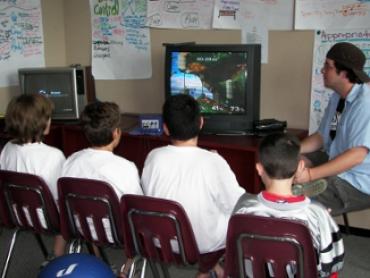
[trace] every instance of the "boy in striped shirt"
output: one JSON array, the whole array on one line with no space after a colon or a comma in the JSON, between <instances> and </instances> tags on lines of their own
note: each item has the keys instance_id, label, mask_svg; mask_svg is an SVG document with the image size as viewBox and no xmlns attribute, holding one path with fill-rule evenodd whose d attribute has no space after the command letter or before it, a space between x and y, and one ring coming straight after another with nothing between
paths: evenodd
<instances>
[{"instance_id":1,"label":"boy in striped shirt","mask_svg":"<svg viewBox=\"0 0 370 278\"><path fill-rule=\"evenodd\" d=\"M318 264L318 277L336 277L337 272L343 268L344 249L343 242L338 227L327 210L322 205L311 200L307 197L303 195L295 196L292 192L292 188L294 176L304 169L304 162L300 158L300 143L298 139L292 136L285 134L273 134L265 137L262 141L259 148L259 161L256 165L256 169L262 180L266 189L257 195L245 194L241 196L234 209L234 213L248 213L260 216L281 218L302 221L307 225L311 233L314 246L317 252Z\"/></svg>"}]
</instances>

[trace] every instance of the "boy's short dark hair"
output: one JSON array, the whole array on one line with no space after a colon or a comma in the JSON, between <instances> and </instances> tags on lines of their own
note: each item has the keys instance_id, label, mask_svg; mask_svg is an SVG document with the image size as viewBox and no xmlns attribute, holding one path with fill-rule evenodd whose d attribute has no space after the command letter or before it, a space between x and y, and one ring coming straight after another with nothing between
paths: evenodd
<instances>
[{"instance_id":1,"label":"boy's short dark hair","mask_svg":"<svg viewBox=\"0 0 370 278\"><path fill-rule=\"evenodd\" d=\"M300 158L300 143L298 139L294 136L281 133L274 134L268 135L261 141L259 148L259 160L266 172L269 177L275 179L285 179L293 177L297 169Z\"/></svg>"},{"instance_id":2,"label":"boy's short dark hair","mask_svg":"<svg viewBox=\"0 0 370 278\"><path fill-rule=\"evenodd\" d=\"M14 143L19 144L24 144L30 142L41 142L44 136L45 131L52 114L53 106L52 102L44 96L39 94L23 94L12 99L7 107L5 119L5 129L10 136L14 138Z\"/></svg>"},{"instance_id":3,"label":"boy's short dark hair","mask_svg":"<svg viewBox=\"0 0 370 278\"><path fill-rule=\"evenodd\" d=\"M94 102L87 105L82 112L80 117L80 121L82 125L85 136L92 146L98 147L108 145L113 141L113 132L116 128L120 128L120 124L121 118L119 106L115 103L111 102Z\"/></svg>"},{"instance_id":4,"label":"boy's short dark hair","mask_svg":"<svg viewBox=\"0 0 370 278\"><path fill-rule=\"evenodd\" d=\"M201 118L199 105L195 99L188 95L180 94L169 97L166 101L163 107L163 118L164 122L167 126L171 138L177 140L188 140L195 137L199 135L200 129L200 124Z\"/></svg>"}]
</instances>

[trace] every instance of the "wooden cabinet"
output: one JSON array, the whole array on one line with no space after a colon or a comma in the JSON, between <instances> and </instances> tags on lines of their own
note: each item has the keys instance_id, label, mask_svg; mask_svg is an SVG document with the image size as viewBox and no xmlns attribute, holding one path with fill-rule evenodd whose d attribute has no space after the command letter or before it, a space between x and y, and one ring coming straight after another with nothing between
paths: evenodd
<instances>
[{"instance_id":1,"label":"wooden cabinet","mask_svg":"<svg viewBox=\"0 0 370 278\"><path fill-rule=\"evenodd\" d=\"M261 137L253 136L201 135L198 143L200 147L207 149L216 151L225 158L234 172L240 185L245 188L248 192L257 193L261 190L261 184L260 179L255 169L255 165L258 159L257 154L258 147ZM169 138L165 136L133 135L124 132L120 143L114 152L135 163L141 174L147 154L153 149L170 143ZM88 142L84 136L80 127L72 125L66 125L62 127L63 151L67 157L74 152L88 146ZM302 138L306 135L306 131L291 128L288 132Z\"/></svg>"},{"instance_id":2,"label":"wooden cabinet","mask_svg":"<svg viewBox=\"0 0 370 278\"><path fill-rule=\"evenodd\" d=\"M234 172L240 185L246 189L249 193L258 193L261 189L261 182L255 168L255 165L258 159L258 145L262 137L245 135L241 136L229 135L200 135L198 143L200 147L207 149L216 151L225 158ZM135 163L141 174L146 156L152 149L169 144L170 144L169 138L165 136L134 135L124 132L120 143L114 152ZM67 157L74 152L90 146L84 135L80 126L72 123L54 123L51 128L51 132L45 139L45 143L49 144L61 149ZM295 129L289 129L288 132L302 138L308 133L303 130ZM5 133L0 132L0 143L4 144L8 139Z\"/></svg>"}]
</instances>

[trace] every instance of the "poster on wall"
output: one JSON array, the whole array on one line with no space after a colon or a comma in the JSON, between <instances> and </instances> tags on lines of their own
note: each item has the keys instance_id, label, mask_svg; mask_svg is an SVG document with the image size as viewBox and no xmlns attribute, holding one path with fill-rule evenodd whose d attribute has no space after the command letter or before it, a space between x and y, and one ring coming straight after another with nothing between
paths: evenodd
<instances>
[{"instance_id":1,"label":"poster on wall","mask_svg":"<svg viewBox=\"0 0 370 278\"><path fill-rule=\"evenodd\" d=\"M220 29L240 29L245 28L246 25L251 24L255 24L256 21L264 23L268 30L293 30L294 0L250 0L246 1L238 0L215 0L213 15L213 20L212 27Z\"/></svg>"},{"instance_id":2,"label":"poster on wall","mask_svg":"<svg viewBox=\"0 0 370 278\"><path fill-rule=\"evenodd\" d=\"M145 27L146 15L146 0L90 0L91 23L92 29L92 72L95 79L106 80L145 79L151 77L152 72L149 28Z\"/></svg>"},{"instance_id":3,"label":"poster on wall","mask_svg":"<svg viewBox=\"0 0 370 278\"><path fill-rule=\"evenodd\" d=\"M266 27L263 22L258 22L260 23L252 24L248 24L244 26L241 30L241 39L242 43L249 44L261 44L261 63L267 64L268 62L268 31Z\"/></svg>"},{"instance_id":4,"label":"poster on wall","mask_svg":"<svg viewBox=\"0 0 370 278\"><path fill-rule=\"evenodd\" d=\"M352 43L359 47L363 51L367 58L364 70L366 72L370 75L370 28L361 29L339 30L323 30L315 32L315 36L312 73L311 94L310 116L309 131L310 134L317 131L330 97L333 91L324 87L321 69L322 68L326 58L326 54L332 45L338 42L342 42L344 41Z\"/></svg>"},{"instance_id":5,"label":"poster on wall","mask_svg":"<svg viewBox=\"0 0 370 278\"><path fill-rule=\"evenodd\" d=\"M147 18L147 26L155 28L190 29L211 29L211 23L214 0L201 0L183 1L154 0L148 1Z\"/></svg>"},{"instance_id":6,"label":"poster on wall","mask_svg":"<svg viewBox=\"0 0 370 278\"><path fill-rule=\"evenodd\" d=\"M295 29L331 29L340 27L342 29L370 27L370 0L296 0L295 19Z\"/></svg>"},{"instance_id":7,"label":"poster on wall","mask_svg":"<svg viewBox=\"0 0 370 278\"><path fill-rule=\"evenodd\" d=\"M41 67L45 65L44 56L44 44L42 18L40 0L13 0L4 1L0 1L0 87L7 87L19 84L18 77L18 69L25 67Z\"/></svg>"}]
</instances>

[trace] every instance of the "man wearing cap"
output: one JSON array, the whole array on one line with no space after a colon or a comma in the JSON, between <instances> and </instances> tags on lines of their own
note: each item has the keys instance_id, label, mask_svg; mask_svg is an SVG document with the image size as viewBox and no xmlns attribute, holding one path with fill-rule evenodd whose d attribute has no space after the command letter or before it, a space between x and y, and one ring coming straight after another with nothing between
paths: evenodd
<instances>
[{"instance_id":1,"label":"man wearing cap","mask_svg":"<svg viewBox=\"0 0 370 278\"><path fill-rule=\"evenodd\" d=\"M369 77L363 70L366 58L362 51L354 45L346 42L342 42L334 45L328 52L322 70L325 87L332 89L336 93L332 94L320 125L318 131L302 141L301 152L308 160L307 167L295 181L297 183L305 183L322 178L327 180L328 186L325 191L314 198L329 208L334 216L344 213L369 207L370 203L370 157L369 153L370 145L370 96ZM324 151L327 160L318 159L318 149Z\"/></svg>"}]
</instances>

